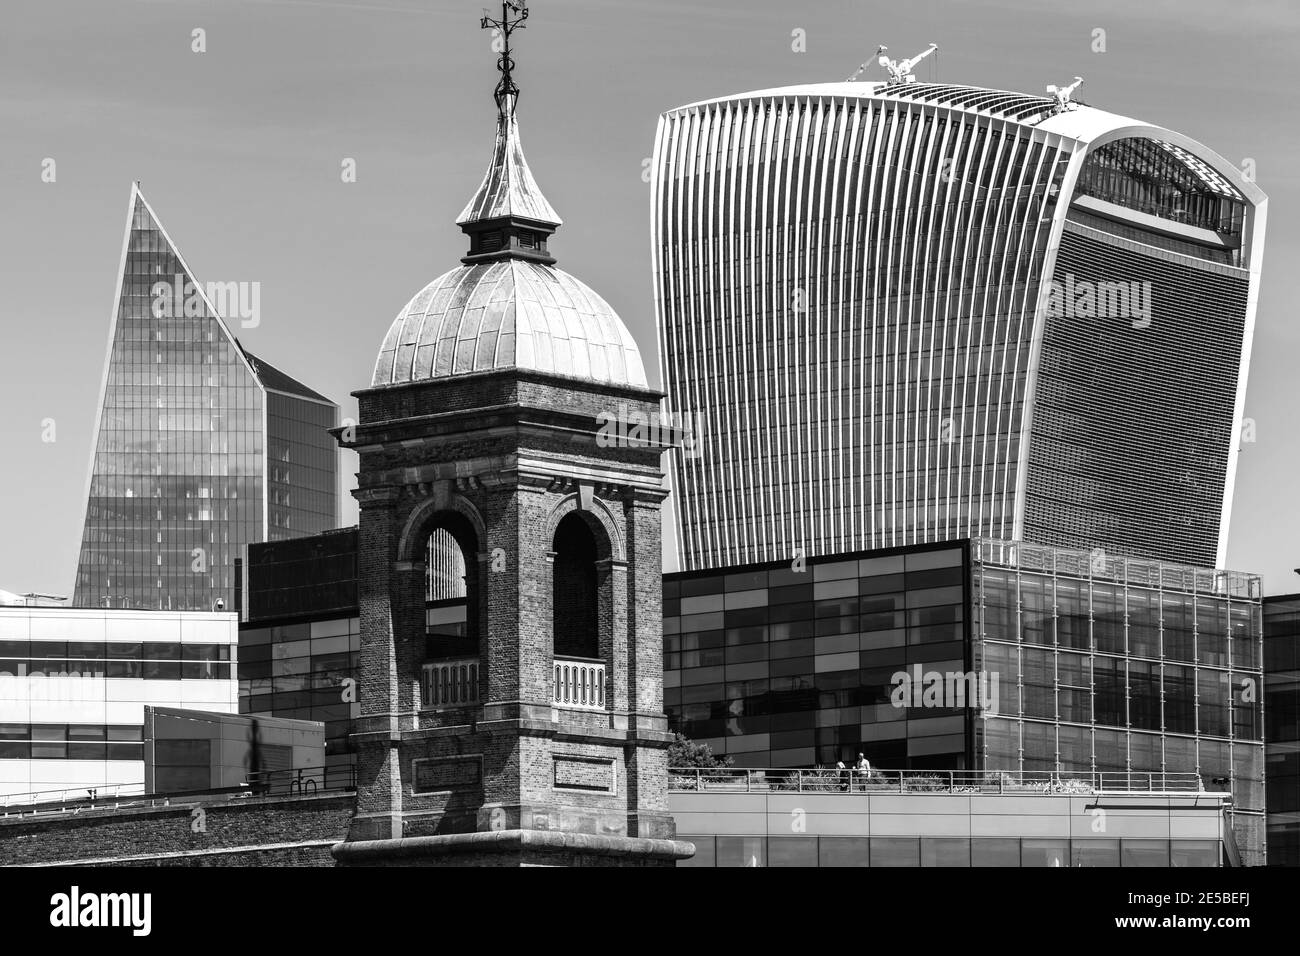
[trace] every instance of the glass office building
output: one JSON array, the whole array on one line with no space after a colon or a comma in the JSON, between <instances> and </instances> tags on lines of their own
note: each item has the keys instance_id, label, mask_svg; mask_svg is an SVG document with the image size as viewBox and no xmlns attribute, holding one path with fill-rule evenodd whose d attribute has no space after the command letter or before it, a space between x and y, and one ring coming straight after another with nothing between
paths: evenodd
<instances>
[{"instance_id":1,"label":"glass office building","mask_svg":"<svg viewBox=\"0 0 1300 956\"><path fill-rule=\"evenodd\" d=\"M240 627L239 713L318 721L324 723L326 775L331 781L345 779L354 764L349 738L358 709L357 674L360 636L356 568L358 530L354 526L309 536L250 545L247 577L248 615Z\"/></svg>"},{"instance_id":2,"label":"glass office building","mask_svg":"<svg viewBox=\"0 0 1300 956\"><path fill-rule=\"evenodd\" d=\"M777 564L729 569L719 574L669 574L664 577L664 627L665 707L672 729L711 746L743 767L796 767L850 762L863 750L876 767L973 768L972 713L957 707L895 707L891 701L894 675L920 664L924 671L967 671L970 642L968 546L958 543L833 560L813 559L803 571Z\"/></svg>"},{"instance_id":3,"label":"glass office building","mask_svg":"<svg viewBox=\"0 0 1300 956\"><path fill-rule=\"evenodd\" d=\"M829 766L864 752L875 767L1109 773L1124 774L1195 773L1207 791L1231 791L1234 800L1233 827L1245 860L1258 863L1263 857L1264 766L1260 598L1258 577L1045 546L979 540L812 559L801 571L783 562L664 576L665 706L671 728L708 744L743 767Z\"/></svg>"},{"instance_id":4,"label":"glass office building","mask_svg":"<svg viewBox=\"0 0 1300 956\"><path fill-rule=\"evenodd\" d=\"M337 448L326 430L338 424L337 405L242 349L135 185L130 208L87 489L87 505L73 600L77 606L173 610L212 609L219 599L234 609L236 563L251 542L316 532L337 525Z\"/></svg>"},{"instance_id":5,"label":"glass office building","mask_svg":"<svg viewBox=\"0 0 1300 956\"><path fill-rule=\"evenodd\" d=\"M1300 593L1266 598L1263 603L1266 734L1265 746L1268 861L1270 866L1300 866Z\"/></svg>"},{"instance_id":6,"label":"glass office building","mask_svg":"<svg viewBox=\"0 0 1300 956\"><path fill-rule=\"evenodd\" d=\"M688 571L978 536L1090 548L1204 567L1222 567L1263 249L1266 200L1259 188L1218 154L1178 133L1081 105L1059 108L1054 98L948 85L852 83L799 86L718 98L668 111L660 120L652 166L653 283L668 413L701 429L695 454L676 457L673 478L680 567Z\"/></svg>"},{"instance_id":7,"label":"glass office building","mask_svg":"<svg viewBox=\"0 0 1300 956\"><path fill-rule=\"evenodd\" d=\"M975 721L975 758L980 767L1013 770L1078 769L1135 776L1165 772L1197 772L1206 791L1232 792L1234 835L1247 863L1263 863L1265 792L1263 713L1263 644L1260 581L1255 575L1201 569L1048 547L987 541L972 543L972 610L975 670L999 675L1000 709Z\"/></svg>"}]
</instances>

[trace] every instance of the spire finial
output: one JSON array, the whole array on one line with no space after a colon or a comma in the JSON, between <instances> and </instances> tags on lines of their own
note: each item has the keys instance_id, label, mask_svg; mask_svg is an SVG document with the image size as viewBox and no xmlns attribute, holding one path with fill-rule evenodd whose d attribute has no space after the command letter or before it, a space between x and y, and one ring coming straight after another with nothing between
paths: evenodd
<instances>
[{"instance_id":1,"label":"spire finial","mask_svg":"<svg viewBox=\"0 0 1300 956\"><path fill-rule=\"evenodd\" d=\"M522 29L529 14L526 0L501 0L501 16L498 21L489 16L485 8L480 24L482 29L494 30L493 50L499 53L497 66L502 75L494 91L494 97L500 114L504 116L513 111L515 102L518 98L519 90L512 78L514 62L511 56L510 38L515 29Z\"/></svg>"}]
</instances>

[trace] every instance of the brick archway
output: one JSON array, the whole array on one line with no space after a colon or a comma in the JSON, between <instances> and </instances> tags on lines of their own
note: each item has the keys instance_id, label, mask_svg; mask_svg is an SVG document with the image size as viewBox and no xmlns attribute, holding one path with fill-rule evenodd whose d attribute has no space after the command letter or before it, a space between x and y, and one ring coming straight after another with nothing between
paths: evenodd
<instances>
[{"instance_id":1,"label":"brick archway","mask_svg":"<svg viewBox=\"0 0 1300 956\"><path fill-rule=\"evenodd\" d=\"M486 546L487 538L486 524L481 514L474 504L459 494L454 494L441 501L438 496L433 496L418 504L409 514L400 535L397 551L397 560L402 561L420 562L424 560L426 539L439 525L439 515L447 515L467 522L475 538L473 545L467 548L468 542L461 540L462 535L448 527L449 531L467 553L467 567Z\"/></svg>"},{"instance_id":2,"label":"brick archway","mask_svg":"<svg viewBox=\"0 0 1300 956\"><path fill-rule=\"evenodd\" d=\"M593 495L584 503L580 491L563 496L554 504L547 518L543 540L553 542L560 522L571 513L580 512L587 520L587 524L592 527L597 543L599 561L626 562L624 538L617 518L606 503Z\"/></svg>"}]
</instances>

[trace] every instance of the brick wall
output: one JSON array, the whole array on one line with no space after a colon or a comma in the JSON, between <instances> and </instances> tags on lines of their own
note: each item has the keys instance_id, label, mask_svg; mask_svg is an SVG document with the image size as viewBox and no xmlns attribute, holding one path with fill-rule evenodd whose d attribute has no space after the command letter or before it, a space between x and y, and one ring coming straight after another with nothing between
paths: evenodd
<instances>
[{"instance_id":1,"label":"brick wall","mask_svg":"<svg viewBox=\"0 0 1300 956\"><path fill-rule=\"evenodd\" d=\"M170 806L91 810L32 818L0 817L0 866L49 865L61 863L194 866L258 865L263 866L334 865L328 848L345 837L354 801L352 794L299 797L250 798L217 802L172 802Z\"/></svg>"},{"instance_id":2,"label":"brick wall","mask_svg":"<svg viewBox=\"0 0 1300 956\"><path fill-rule=\"evenodd\" d=\"M651 391L510 371L358 392L361 414L354 441L359 450L360 551L358 564L361 630L358 808L348 838L356 842L517 829L558 831L600 837L671 838L674 828L666 811L665 728L662 701L659 507L663 499L660 445L606 440L602 419L657 415L659 394ZM471 708L424 709L416 683L423 659L425 541L439 527L456 536L478 577L468 584L479 625L480 702ZM606 663L607 706L602 711L553 708L551 686L555 653L598 657ZM564 638L587 637L580 648Z\"/></svg>"}]
</instances>

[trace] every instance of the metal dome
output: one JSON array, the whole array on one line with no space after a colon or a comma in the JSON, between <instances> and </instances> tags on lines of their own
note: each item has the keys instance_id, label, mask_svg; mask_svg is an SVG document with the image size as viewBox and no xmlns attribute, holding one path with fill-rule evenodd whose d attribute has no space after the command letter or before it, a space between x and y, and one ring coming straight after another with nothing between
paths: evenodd
<instances>
[{"instance_id":1,"label":"metal dome","mask_svg":"<svg viewBox=\"0 0 1300 956\"><path fill-rule=\"evenodd\" d=\"M585 284L556 267L525 260L510 258L459 266L436 279L415 296L393 321L380 352L371 384L378 386L433 380L468 373L514 368L646 388L646 374L636 342L612 308Z\"/></svg>"}]
</instances>

